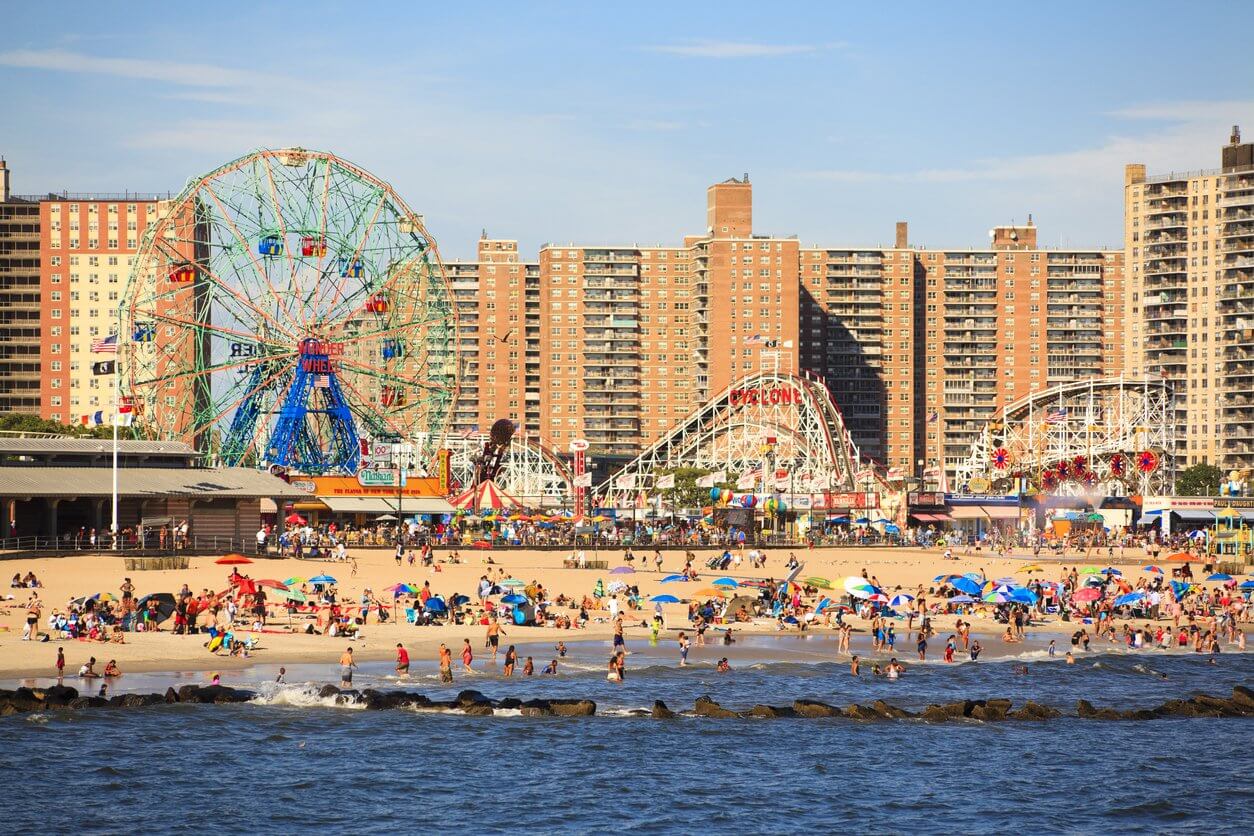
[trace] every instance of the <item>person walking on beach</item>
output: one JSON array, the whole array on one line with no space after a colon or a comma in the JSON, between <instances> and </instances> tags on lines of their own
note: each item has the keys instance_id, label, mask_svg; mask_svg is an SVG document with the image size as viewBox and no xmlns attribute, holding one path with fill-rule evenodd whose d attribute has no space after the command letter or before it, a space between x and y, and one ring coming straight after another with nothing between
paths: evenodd
<instances>
[{"instance_id":1,"label":"person walking on beach","mask_svg":"<svg viewBox=\"0 0 1254 836\"><path fill-rule=\"evenodd\" d=\"M491 618L486 630L486 639L487 645L491 650L493 663L495 664L498 653L500 635L506 634L501 627L495 616Z\"/></svg>"},{"instance_id":2,"label":"person walking on beach","mask_svg":"<svg viewBox=\"0 0 1254 836\"><path fill-rule=\"evenodd\" d=\"M440 678L441 682L452 683L453 679L451 668L451 652L444 643L440 643L438 652L439 654L439 662Z\"/></svg>"},{"instance_id":3,"label":"person walking on beach","mask_svg":"<svg viewBox=\"0 0 1254 836\"><path fill-rule=\"evenodd\" d=\"M398 675L407 675L408 673L410 662L409 656L402 643L398 642L396 646L397 651L396 660L396 666L395 670Z\"/></svg>"},{"instance_id":4,"label":"person walking on beach","mask_svg":"<svg viewBox=\"0 0 1254 836\"><path fill-rule=\"evenodd\" d=\"M517 661L516 651L514 646L510 644L505 654L503 673L504 677L511 677L514 671Z\"/></svg>"},{"instance_id":5,"label":"person walking on beach","mask_svg":"<svg viewBox=\"0 0 1254 836\"><path fill-rule=\"evenodd\" d=\"M626 651L624 635L624 629L623 620L620 614L614 620L613 649L616 653Z\"/></svg>"},{"instance_id":6,"label":"person walking on beach","mask_svg":"<svg viewBox=\"0 0 1254 836\"><path fill-rule=\"evenodd\" d=\"M59 683L63 679L65 664L65 659L63 647L58 647L56 660L57 678Z\"/></svg>"},{"instance_id":7,"label":"person walking on beach","mask_svg":"<svg viewBox=\"0 0 1254 836\"><path fill-rule=\"evenodd\" d=\"M680 663L680 667L687 666L687 661L690 645L690 643L684 632L680 632L678 639L678 644L681 658Z\"/></svg>"},{"instance_id":8,"label":"person walking on beach","mask_svg":"<svg viewBox=\"0 0 1254 836\"><path fill-rule=\"evenodd\" d=\"M925 661L927 646L927 637L925 631L920 631L917 643L917 648L918 656L920 661Z\"/></svg>"},{"instance_id":9,"label":"person walking on beach","mask_svg":"<svg viewBox=\"0 0 1254 836\"><path fill-rule=\"evenodd\" d=\"M461 656L464 670L467 673L472 672L473 653L469 638L465 638Z\"/></svg>"},{"instance_id":10,"label":"person walking on beach","mask_svg":"<svg viewBox=\"0 0 1254 836\"><path fill-rule=\"evenodd\" d=\"M341 670L341 688L349 688L352 684L353 670L356 666L353 659L353 651L352 647L348 647L341 657L339 662Z\"/></svg>"}]
</instances>

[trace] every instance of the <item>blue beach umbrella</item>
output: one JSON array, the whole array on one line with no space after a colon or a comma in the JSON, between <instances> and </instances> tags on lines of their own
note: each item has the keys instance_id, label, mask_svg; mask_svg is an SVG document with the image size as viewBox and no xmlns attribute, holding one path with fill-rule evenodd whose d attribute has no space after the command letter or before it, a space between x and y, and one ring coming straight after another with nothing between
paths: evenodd
<instances>
[{"instance_id":1,"label":"blue beach umbrella","mask_svg":"<svg viewBox=\"0 0 1254 836\"><path fill-rule=\"evenodd\" d=\"M447 612L447 606L444 600L437 596L428 600L424 606L424 609L430 612Z\"/></svg>"},{"instance_id":2,"label":"blue beach umbrella","mask_svg":"<svg viewBox=\"0 0 1254 836\"><path fill-rule=\"evenodd\" d=\"M1182 582L1174 580L1170 582L1170 586L1177 599L1181 598L1188 592L1190 585Z\"/></svg>"},{"instance_id":3,"label":"blue beach umbrella","mask_svg":"<svg viewBox=\"0 0 1254 836\"><path fill-rule=\"evenodd\" d=\"M310 578L308 582L312 584L333 584L337 583L335 578L326 574L323 574Z\"/></svg>"},{"instance_id":4,"label":"blue beach umbrella","mask_svg":"<svg viewBox=\"0 0 1254 836\"><path fill-rule=\"evenodd\" d=\"M972 603L976 600L969 595L962 595L954 596L944 600L948 603Z\"/></svg>"},{"instance_id":5,"label":"blue beach umbrella","mask_svg":"<svg viewBox=\"0 0 1254 836\"><path fill-rule=\"evenodd\" d=\"M679 574L672 574L664 578L660 581L661 583L682 582L688 581L685 575Z\"/></svg>"},{"instance_id":6,"label":"blue beach umbrella","mask_svg":"<svg viewBox=\"0 0 1254 836\"><path fill-rule=\"evenodd\" d=\"M960 577L949 581L951 586L961 592L970 595L978 595L981 590L981 584L969 578L964 577Z\"/></svg>"},{"instance_id":7,"label":"blue beach umbrella","mask_svg":"<svg viewBox=\"0 0 1254 836\"><path fill-rule=\"evenodd\" d=\"M1037 602L1037 595L1027 588L1021 587L1017 587L1011 590L1010 595L1012 601L1029 605L1035 605Z\"/></svg>"},{"instance_id":8,"label":"blue beach umbrella","mask_svg":"<svg viewBox=\"0 0 1254 836\"><path fill-rule=\"evenodd\" d=\"M895 524L889 524L885 526L885 532L891 534L900 534L900 527Z\"/></svg>"},{"instance_id":9,"label":"blue beach umbrella","mask_svg":"<svg viewBox=\"0 0 1254 836\"><path fill-rule=\"evenodd\" d=\"M1250 579L1252 580L1247 580L1238 585L1239 589L1247 590L1254 589L1254 579Z\"/></svg>"},{"instance_id":10,"label":"blue beach umbrella","mask_svg":"<svg viewBox=\"0 0 1254 836\"><path fill-rule=\"evenodd\" d=\"M739 582L732 578L728 577L723 577L713 581L712 585L733 588L740 586Z\"/></svg>"},{"instance_id":11,"label":"blue beach umbrella","mask_svg":"<svg viewBox=\"0 0 1254 836\"><path fill-rule=\"evenodd\" d=\"M1207 577L1206 580L1209 581L1224 582L1232 580L1232 576L1226 573L1216 573Z\"/></svg>"},{"instance_id":12,"label":"blue beach umbrella","mask_svg":"<svg viewBox=\"0 0 1254 836\"><path fill-rule=\"evenodd\" d=\"M1119 570L1113 567L1107 567L1101 570L1100 569L1100 574L1110 575L1117 576L1122 576L1123 573Z\"/></svg>"},{"instance_id":13,"label":"blue beach umbrella","mask_svg":"<svg viewBox=\"0 0 1254 836\"><path fill-rule=\"evenodd\" d=\"M466 604L470 602L469 596L463 595L456 595L452 600L452 606L460 606Z\"/></svg>"},{"instance_id":14,"label":"blue beach umbrella","mask_svg":"<svg viewBox=\"0 0 1254 836\"><path fill-rule=\"evenodd\" d=\"M1124 606L1136 603L1144 598L1144 592L1130 592L1116 598L1113 602L1113 606Z\"/></svg>"},{"instance_id":15,"label":"blue beach umbrella","mask_svg":"<svg viewBox=\"0 0 1254 836\"><path fill-rule=\"evenodd\" d=\"M816 606L815 612L820 613L833 603L829 597L823 597ZM1252 580L1251 584L1254 584Z\"/></svg>"},{"instance_id":16,"label":"blue beach umbrella","mask_svg":"<svg viewBox=\"0 0 1254 836\"><path fill-rule=\"evenodd\" d=\"M649 600L653 603L679 603L680 599L673 595L665 594L654 596Z\"/></svg>"},{"instance_id":17,"label":"blue beach umbrella","mask_svg":"<svg viewBox=\"0 0 1254 836\"><path fill-rule=\"evenodd\" d=\"M501 597L501 602L508 605L514 605L525 604L528 599L524 596L516 593L512 593Z\"/></svg>"},{"instance_id":18,"label":"blue beach umbrella","mask_svg":"<svg viewBox=\"0 0 1254 836\"><path fill-rule=\"evenodd\" d=\"M914 600L914 596L902 593L892 597L889 602L889 606L895 609L906 606L907 605Z\"/></svg>"}]
</instances>

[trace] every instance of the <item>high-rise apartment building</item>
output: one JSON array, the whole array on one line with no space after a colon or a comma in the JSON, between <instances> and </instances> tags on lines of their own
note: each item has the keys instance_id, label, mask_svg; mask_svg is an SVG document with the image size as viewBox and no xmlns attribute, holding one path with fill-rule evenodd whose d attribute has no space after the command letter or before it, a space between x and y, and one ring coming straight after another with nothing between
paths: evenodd
<instances>
[{"instance_id":1,"label":"high-rise apartment building","mask_svg":"<svg viewBox=\"0 0 1254 836\"><path fill-rule=\"evenodd\" d=\"M490 239L485 234L478 243L477 259L473 262L449 261L445 265L456 308L460 361L459 388L450 425L452 433L467 435L480 430L486 432L494 421L506 417L531 433L538 431L540 420L539 264L520 261L517 241Z\"/></svg>"},{"instance_id":2,"label":"high-rise apartment building","mask_svg":"<svg viewBox=\"0 0 1254 836\"><path fill-rule=\"evenodd\" d=\"M121 193L117 195L49 195L40 199L40 268L41 318L40 360L43 371L40 387L41 416L69 424L99 412L105 422L113 415L116 379L105 364L115 363L119 308L143 234L165 208L159 200Z\"/></svg>"},{"instance_id":3,"label":"high-rise apartment building","mask_svg":"<svg viewBox=\"0 0 1254 836\"><path fill-rule=\"evenodd\" d=\"M0 158L0 414L17 413L38 414L40 410L40 206L37 198L14 196L11 192L11 171L4 160Z\"/></svg>"},{"instance_id":4,"label":"high-rise apartment building","mask_svg":"<svg viewBox=\"0 0 1254 836\"><path fill-rule=\"evenodd\" d=\"M1254 430L1249 403L1243 402L1250 373L1242 341L1245 328L1254 327L1250 259L1254 180L1250 174L1250 144L1242 145L1236 128L1228 147L1224 148L1222 168L1148 176L1144 164L1129 164L1125 169L1125 248L1127 261L1125 365L1129 373L1160 376L1173 382L1176 400L1175 421L1180 465L1208 463L1230 466L1254 464L1254 438L1244 435Z\"/></svg>"}]
</instances>

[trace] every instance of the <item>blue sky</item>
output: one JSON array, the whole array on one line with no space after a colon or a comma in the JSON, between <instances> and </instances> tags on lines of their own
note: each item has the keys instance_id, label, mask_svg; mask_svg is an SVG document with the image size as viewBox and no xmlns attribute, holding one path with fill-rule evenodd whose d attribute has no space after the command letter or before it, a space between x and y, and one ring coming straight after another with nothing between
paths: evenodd
<instances>
[{"instance_id":1,"label":"blue sky","mask_svg":"<svg viewBox=\"0 0 1254 836\"><path fill-rule=\"evenodd\" d=\"M1247 47L1254 5L1176 2L1007 4L664 3L600 4L409 3L13 4L0 31L0 151L15 171L15 191L177 190L189 178L259 146L297 145L332 150L392 182L438 238L445 257L469 257L480 231L518 239L527 255L547 241L670 243L703 228L707 184L748 171L755 186L756 229L825 245L890 243L894 220L910 220L912 242L936 247L984 245L989 226L1034 216L1049 246L1121 245L1123 163L1146 162L1152 171L1214 167L1230 126L1240 122L1254 139L1254 51Z\"/></svg>"}]
</instances>

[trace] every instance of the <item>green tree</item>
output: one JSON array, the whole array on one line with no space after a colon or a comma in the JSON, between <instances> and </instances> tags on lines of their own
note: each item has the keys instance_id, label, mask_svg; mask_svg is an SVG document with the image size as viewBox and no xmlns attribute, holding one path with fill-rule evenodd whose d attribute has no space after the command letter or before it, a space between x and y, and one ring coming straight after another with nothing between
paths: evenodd
<instances>
[{"instance_id":1,"label":"green tree","mask_svg":"<svg viewBox=\"0 0 1254 836\"><path fill-rule=\"evenodd\" d=\"M1213 496L1218 494L1221 482L1225 480L1225 473L1215 465L1202 463L1193 465L1177 473L1175 484L1175 494L1185 496Z\"/></svg>"},{"instance_id":2,"label":"green tree","mask_svg":"<svg viewBox=\"0 0 1254 836\"><path fill-rule=\"evenodd\" d=\"M41 418L31 414L10 413L0 416L0 431L54 434L82 438L101 438L112 437L112 426L93 426L69 425Z\"/></svg>"}]
</instances>

